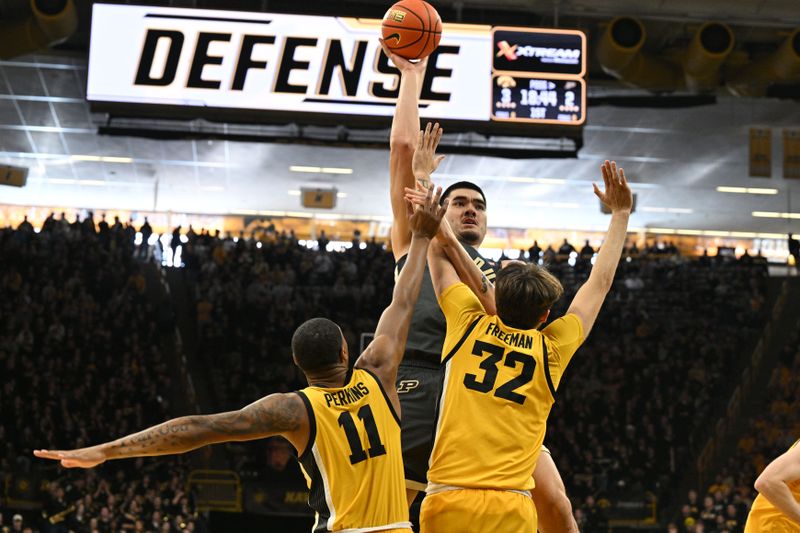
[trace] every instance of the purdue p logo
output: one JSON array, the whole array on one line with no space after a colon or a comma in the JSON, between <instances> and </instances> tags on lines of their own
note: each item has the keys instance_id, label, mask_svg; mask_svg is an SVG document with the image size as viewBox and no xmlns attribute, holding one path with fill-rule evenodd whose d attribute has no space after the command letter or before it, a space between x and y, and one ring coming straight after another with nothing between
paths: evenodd
<instances>
[{"instance_id":1,"label":"purdue p logo","mask_svg":"<svg viewBox=\"0 0 800 533\"><path fill-rule=\"evenodd\" d=\"M397 383L397 393L400 394L408 393L419 386L419 380L403 380Z\"/></svg>"}]
</instances>

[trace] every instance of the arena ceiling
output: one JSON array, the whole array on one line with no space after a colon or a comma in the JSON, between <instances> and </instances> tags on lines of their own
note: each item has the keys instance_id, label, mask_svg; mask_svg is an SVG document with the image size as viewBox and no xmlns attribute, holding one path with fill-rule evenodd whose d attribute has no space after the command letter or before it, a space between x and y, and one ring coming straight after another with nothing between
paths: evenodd
<instances>
[{"instance_id":1,"label":"arena ceiling","mask_svg":"<svg viewBox=\"0 0 800 533\"><path fill-rule=\"evenodd\" d=\"M301 208L297 191L302 187L334 187L340 192L336 209L322 216L351 216L389 220L387 150L219 140L154 140L137 137L97 135L97 128L103 117L93 116L85 100L86 59L76 40L67 51L28 56L0 63L0 163L31 167L27 188L0 188L0 203L205 213L314 212ZM604 106L590 108L583 146L576 159L503 159L484 156L449 155L438 172L442 183L468 178L483 186L489 199L491 225L499 227L531 227L602 230L607 222L592 194L591 181L598 179L599 164L606 158L615 159L626 168L638 197L638 210L632 221L633 227L750 233L800 233L800 219L753 216L753 212L800 213L800 182L781 179L781 131L800 124L800 105L790 100L722 97L713 105L671 109ZM716 20L747 22L754 27L791 27L800 23L795 0L754 1L742 0L665 1L647 2L626 0L541 2L462 0L463 9L482 9L491 5L553 17L556 5L560 17L608 18L620 12L665 21L693 22L717 15ZM748 178L748 131L752 126L773 128L773 178ZM272 2L224 2L227 8L270 9L283 4ZM717 187L773 189L775 194L723 193ZM350 173L295 172L292 166L351 169ZM14 14L16 0L0 0L0 17ZM156 2L156 4L189 7L193 1ZM342 3L360 9L385 2ZM621 88L613 85L595 88L620 94ZM83 12L89 9L89 2L77 2ZM219 7L210 2L199 1L200 7ZM389 139L386 131L375 134L377 139Z\"/></svg>"}]
</instances>

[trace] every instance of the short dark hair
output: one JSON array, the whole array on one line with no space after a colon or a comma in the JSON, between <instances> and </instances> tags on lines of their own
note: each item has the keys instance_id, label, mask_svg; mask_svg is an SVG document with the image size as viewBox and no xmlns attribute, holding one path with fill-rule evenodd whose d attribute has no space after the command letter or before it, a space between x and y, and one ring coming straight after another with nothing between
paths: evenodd
<instances>
[{"instance_id":1,"label":"short dark hair","mask_svg":"<svg viewBox=\"0 0 800 533\"><path fill-rule=\"evenodd\" d=\"M498 315L504 324L519 329L530 329L535 328L542 315L563 295L563 288L559 280L544 268L534 264L515 261L509 264L498 272L495 282L495 298Z\"/></svg>"},{"instance_id":2,"label":"short dark hair","mask_svg":"<svg viewBox=\"0 0 800 533\"><path fill-rule=\"evenodd\" d=\"M444 190L440 199L440 205L442 205L445 199L447 199L449 195L453 190L458 189L468 189L473 190L479 193L482 197L484 204L486 204L486 198L484 193L481 188L477 185L471 182L467 181L459 181L449 186Z\"/></svg>"},{"instance_id":3,"label":"short dark hair","mask_svg":"<svg viewBox=\"0 0 800 533\"><path fill-rule=\"evenodd\" d=\"M310 372L334 366L338 362L342 346L342 334L337 324L326 318L311 318L297 328L293 335L291 344L294 358L300 368L305 372Z\"/></svg>"}]
</instances>

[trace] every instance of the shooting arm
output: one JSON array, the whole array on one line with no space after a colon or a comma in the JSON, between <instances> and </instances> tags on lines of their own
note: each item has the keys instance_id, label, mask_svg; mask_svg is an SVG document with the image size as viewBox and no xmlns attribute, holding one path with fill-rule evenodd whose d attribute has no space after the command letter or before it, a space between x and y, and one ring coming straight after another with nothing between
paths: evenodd
<instances>
[{"instance_id":1,"label":"shooting arm","mask_svg":"<svg viewBox=\"0 0 800 533\"><path fill-rule=\"evenodd\" d=\"M411 240L411 231L409 227L404 196L406 187L415 187L415 179L412 167L412 161L420 125L418 107L419 88L424 71L407 70L402 72L399 95L396 109L392 124L390 140L390 190L393 221L391 232L392 249L396 260L406 254Z\"/></svg>"},{"instance_id":2,"label":"shooting arm","mask_svg":"<svg viewBox=\"0 0 800 533\"><path fill-rule=\"evenodd\" d=\"M787 483L800 480L800 446L795 446L767 466L755 483L755 489L796 524L800 524L800 504L795 499Z\"/></svg>"}]
</instances>

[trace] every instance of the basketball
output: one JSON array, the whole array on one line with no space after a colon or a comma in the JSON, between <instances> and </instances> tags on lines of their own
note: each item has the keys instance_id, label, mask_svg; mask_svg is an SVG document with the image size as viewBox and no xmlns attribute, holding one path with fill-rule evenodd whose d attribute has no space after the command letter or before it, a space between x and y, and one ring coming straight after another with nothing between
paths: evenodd
<instances>
[{"instance_id":1,"label":"basketball","mask_svg":"<svg viewBox=\"0 0 800 533\"><path fill-rule=\"evenodd\" d=\"M429 4L423 0L402 0L393 5L386 13L382 22L382 32L383 38L389 49L406 59L423 59L432 53L438 45L441 39L442 23L438 12Z\"/></svg>"}]
</instances>

